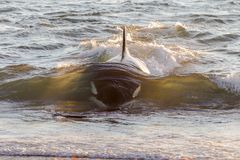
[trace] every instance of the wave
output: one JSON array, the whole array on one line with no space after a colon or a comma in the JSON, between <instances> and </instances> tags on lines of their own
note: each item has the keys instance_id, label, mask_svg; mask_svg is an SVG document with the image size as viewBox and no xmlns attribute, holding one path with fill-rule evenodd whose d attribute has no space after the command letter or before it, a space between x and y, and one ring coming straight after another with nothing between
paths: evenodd
<instances>
[{"instance_id":1,"label":"wave","mask_svg":"<svg viewBox=\"0 0 240 160\"><path fill-rule=\"evenodd\" d=\"M130 66L125 66L121 64L104 63L113 57L121 53L121 47L122 38L120 34L115 35L104 39L95 39L85 40L80 43L79 48L75 50L71 49L71 53L68 54L69 58L64 56L64 63L59 62L57 66L49 72L45 74L37 76L32 75L20 77L23 75L31 73L35 67L22 65L3 68L0 73L0 79L4 80L0 86L0 99L14 101L42 101L45 103L58 103L58 101L62 101L64 105L69 102L72 104L80 106L88 105L92 95L91 90L91 82L102 73L105 79L112 80L117 77L111 77L113 72L123 76L133 84L141 83L141 91L136 99L145 101L156 102L157 106L179 106L182 104L191 104L207 106L213 103L218 105L225 104L239 104L238 95L240 89L237 82L238 76L234 80L213 76L199 72L196 73L193 68L195 64L199 66L198 60L200 56L200 52L183 47L179 44L167 43L160 43L167 37L181 37L190 34L188 27L183 24L179 23L169 26L163 24L159 22L153 22L146 27L134 25L127 26L128 33L127 36L127 46L132 56L137 57L145 62L151 73L151 76L146 76ZM41 50L52 50L60 48L66 45L61 43L45 44L36 44L16 46L20 49ZM233 40L239 38L233 34L226 34L222 36ZM79 62L69 63L67 58L72 59ZM201 37L205 36L209 32L202 32L203 35L197 35ZM77 34L74 29L71 33ZM97 69L100 73L95 73ZM21 75L15 79L16 75ZM130 84L129 89L132 89Z\"/></svg>"},{"instance_id":2,"label":"wave","mask_svg":"<svg viewBox=\"0 0 240 160\"><path fill-rule=\"evenodd\" d=\"M239 106L238 94L240 89L237 82L238 77L234 80L222 79L207 74L195 73L192 69L193 63L197 63L200 53L196 51L188 49L179 45L167 44L160 44L154 40L158 38L148 38L156 34L162 38L167 35L175 35L180 32L188 33L187 28L182 23L177 23L172 26L168 26L155 22L146 27L136 26L127 26L129 32L127 36L128 41L127 46L132 56L137 57L145 62L151 73L150 77L145 75L132 66L127 66L119 63L104 63L120 53L120 45L123 38L119 35L104 39L94 39L82 41L79 46L79 50L74 51L69 54L70 59L82 59L77 63L70 63L65 59L65 63L60 63L47 74L36 76L31 76L20 79L13 79L3 82L0 87L0 99L14 101L39 101L45 103L61 104L58 106L73 106L79 110L84 111L93 109L94 103L92 103L92 86L91 82L101 79L106 81L117 82L121 79L125 79L125 81L114 84L120 86L122 91L117 94L121 94L129 90L133 90L140 84L141 90L136 100L141 103L145 101L152 102L160 107L179 106L189 104L197 106L204 106L211 107L228 105ZM3 72L16 70L17 74L31 73L32 68L28 66L4 67ZM142 33L148 33L151 35L145 35ZM110 92L108 96L114 96ZM116 100L107 100L109 102ZM9 77L4 74L2 76Z\"/></svg>"},{"instance_id":3,"label":"wave","mask_svg":"<svg viewBox=\"0 0 240 160\"><path fill-rule=\"evenodd\" d=\"M188 104L201 106L207 106L213 103L221 107L224 104L239 105L239 96L225 90L212 81L211 78L200 74L178 75L171 75L163 77L147 76L136 69L122 64L102 63L95 63L86 65L76 68L61 75L51 76L34 77L29 79L23 79L10 82L0 85L0 99L20 102L25 101L40 101L46 103L63 104L67 104L67 102L77 102L75 103L69 104L80 107L76 110L81 110L82 105L84 111L94 109L91 99L92 95L91 82L101 80L105 80L118 81L120 77L134 83L141 83L141 91L136 99L141 100L145 100L156 103L158 107L180 106L183 104Z\"/></svg>"},{"instance_id":4,"label":"wave","mask_svg":"<svg viewBox=\"0 0 240 160\"><path fill-rule=\"evenodd\" d=\"M0 68L0 80L1 80L0 84L2 84L6 82L7 80L7 82L18 79L23 79L25 77L29 77L27 78L31 77L31 72L35 71L38 69L30 65L24 64L20 64L18 65L13 65L7 66L3 68Z\"/></svg>"}]
</instances>

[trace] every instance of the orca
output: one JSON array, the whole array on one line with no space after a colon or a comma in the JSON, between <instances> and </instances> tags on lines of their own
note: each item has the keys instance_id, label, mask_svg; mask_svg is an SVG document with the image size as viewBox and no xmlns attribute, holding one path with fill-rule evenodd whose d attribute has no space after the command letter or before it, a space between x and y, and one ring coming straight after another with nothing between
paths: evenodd
<instances>
[{"instance_id":1,"label":"orca","mask_svg":"<svg viewBox=\"0 0 240 160\"><path fill-rule=\"evenodd\" d=\"M137 58L132 56L129 52L126 46L126 28L122 27L123 31L122 50L122 54L115 57L111 59L104 63L97 63L92 65L87 69L91 72L94 72L93 76L90 82L91 94L90 100L94 102L98 107L106 109L106 108L113 107L113 108L130 101L137 97L141 89L141 77L143 76L150 75L150 72L147 66L144 62Z\"/></svg>"}]
</instances>

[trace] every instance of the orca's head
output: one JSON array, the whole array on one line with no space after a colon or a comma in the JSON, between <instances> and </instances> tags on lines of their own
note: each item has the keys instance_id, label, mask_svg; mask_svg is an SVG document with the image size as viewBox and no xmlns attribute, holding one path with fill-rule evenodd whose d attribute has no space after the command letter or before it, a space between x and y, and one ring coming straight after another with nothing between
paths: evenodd
<instances>
[{"instance_id":1,"label":"orca's head","mask_svg":"<svg viewBox=\"0 0 240 160\"><path fill-rule=\"evenodd\" d=\"M98 104L115 107L131 100L138 96L139 93L141 89L141 79L138 73L137 72L133 72L132 68L123 64L117 63L105 63L101 64L95 64L90 67L95 70L92 73L92 77L90 81L90 84L92 96Z\"/></svg>"},{"instance_id":2,"label":"orca's head","mask_svg":"<svg viewBox=\"0 0 240 160\"><path fill-rule=\"evenodd\" d=\"M115 77L116 78L109 78L107 77L105 78L93 81L91 81L91 87L92 93L95 97L98 100L107 106L117 106L122 104L131 100L137 96L141 88L141 87L140 83L137 82L127 78L123 78L119 79Z\"/></svg>"}]
</instances>

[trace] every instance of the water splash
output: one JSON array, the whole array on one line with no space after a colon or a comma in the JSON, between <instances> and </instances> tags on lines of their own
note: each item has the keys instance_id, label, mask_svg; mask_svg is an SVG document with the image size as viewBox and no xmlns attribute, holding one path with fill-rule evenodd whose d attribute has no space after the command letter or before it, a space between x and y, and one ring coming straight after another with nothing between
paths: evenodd
<instances>
[{"instance_id":1,"label":"water splash","mask_svg":"<svg viewBox=\"0 0 240 160\"><path fill-rule=\"evenodd\" d=\"M220 76L216 77L215 75L214 79L215 81L219 86L219 87L223 88L229 91L230 92L235 93L239 95L240 93L240 73L238 72L234 73L233 73L226 75L228 76Z\"/></svg>"}]
</instances>

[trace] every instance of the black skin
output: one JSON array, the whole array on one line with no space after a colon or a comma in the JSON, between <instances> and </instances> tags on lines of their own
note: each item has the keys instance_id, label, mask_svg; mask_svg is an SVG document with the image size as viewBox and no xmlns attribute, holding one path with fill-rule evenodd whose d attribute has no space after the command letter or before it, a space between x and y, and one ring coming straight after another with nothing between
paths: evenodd
<instances>
[{"instance_id":1,"label":"black skin","mask_svg":"<svg viewBox=\"0 0 240 160\"><path fill-rule=\"evenodd\" d=\"M123 64L119 63L97 63L95 64L91 64L85 71L89 73L90 72L91 73L90 82L94 83L95 87L97 91L97 94L92 94L96 99L104 103L105 105L110 106L117 106L129 101L133 99L133 94L136 89L141 85L141 80L144 75L141 75L141 71L140 73L136 68Z\"/></svg>"}]
</instances>

